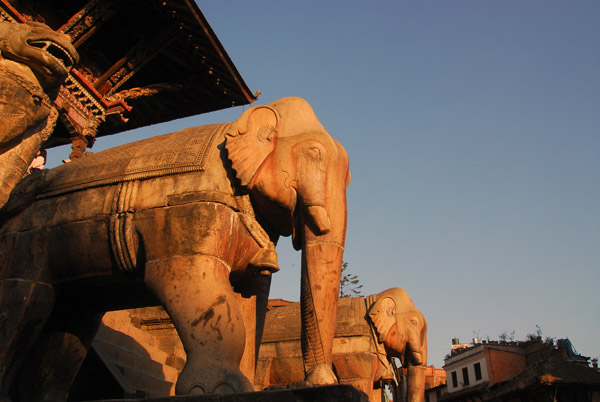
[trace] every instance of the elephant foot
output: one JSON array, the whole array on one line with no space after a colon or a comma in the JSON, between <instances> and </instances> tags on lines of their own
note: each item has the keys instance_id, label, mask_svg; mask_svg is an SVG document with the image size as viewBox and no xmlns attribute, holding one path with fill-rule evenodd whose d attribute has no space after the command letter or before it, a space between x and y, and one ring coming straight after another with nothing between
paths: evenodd
<instances>
[{"instance_id":1,"label":"elephant foot","mask_svg":"<svg viewBox=\"0 0 600 402\"><path fill-rule=\"evenodd\" d=\"M176 395L192 395L215 394L232 394L248 392L253 392L254 388L251 382L238 370L229 371L223 374L221 369L216 369L209 372L200 373L196 372L194 378L202 378L203 383L187 381L183 372L178 381L176 387Z\"/></svg>"},{"instance_id":2,"label":"elephant foot","mask_svg":"<svg viewBox=\"0 0 600 402\"><path fill-rule=\"evenodd\" d=\"M254 388L248 379L240 372L237 374L226 374L226 380L217 384L213 391L214 394L229 394L247 392L253 392Z\"/></svg>"},{"instance_id":3,"label":"elephant foot","mask_svg":"<svg viewBox=\"0 0 600 402\"><path fill-rule=\"evenodd\" d=\"M336 375L332 371L331 367L325 364L318 364L312 368L306 376L305 381L314 386L319 386L337 384L338 382Z\"/></svg>"}]
</instances>

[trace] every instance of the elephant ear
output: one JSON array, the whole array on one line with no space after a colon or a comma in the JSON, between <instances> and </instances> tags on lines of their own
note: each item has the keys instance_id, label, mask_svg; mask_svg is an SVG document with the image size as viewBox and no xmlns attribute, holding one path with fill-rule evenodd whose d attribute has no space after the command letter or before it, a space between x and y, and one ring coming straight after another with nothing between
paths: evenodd
<instances>
[{"instance_id":1,"label":"elephant ear","mask_svg":"<svg viewBox=\"0 0 600 402\"><path fill-rule=\"evenodd\" d=\"M238 120L233 123L225 135L226 139L225 146L228 152L228 156L236 173L236 176L240 181L243 186L249 186L256 173L269 154L273 151L275 138L278 131L278 113L273 109L267 106L258 106L248 110L242 114Z\"/></svg>"},{"instance_id":2,"label":"elephant ear","mask_svg":"<svg viewBox=\"0 0 600 402\"><path fill-rule=\"evenodd\" d=\"M369 316L378 334L378 340L382 343L384 342L390 329L396 322L396 303L392 297L384 297L376 300L369 311Z\"/></svg>"}]
</instances>

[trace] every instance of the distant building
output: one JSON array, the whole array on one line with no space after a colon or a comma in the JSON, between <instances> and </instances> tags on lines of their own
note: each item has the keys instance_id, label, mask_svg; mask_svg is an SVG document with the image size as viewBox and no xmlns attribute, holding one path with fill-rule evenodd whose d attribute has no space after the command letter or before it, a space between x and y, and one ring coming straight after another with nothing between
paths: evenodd
<instances>
[{"instance_id":1,"label":"distant building","mask_svg":"<svg viewBox=\"0 0 600 402\"><path fill-rule=\"evenodd\" d=\"M437 392L436 399L429 393L426 398L429 402L440 401L509 401L513 402L537 400L562 401L600 401L600 374L597 369L589 366L589 357L582 356L577 353L568 339L557 340L556 344L552 341L543 341L539 338L521 342L475 342L469 346L453 347L451 354L445 360L444 368L447 376L447 385L446 392Z\"/></svg>"},{"instance_id":2,"label":"distant building","mask_svg":"<svg viewBox=\"0 0 600 402\"><path fill-rule=\"evenodd\" d=\"M441 400L443 396L447 393L447 388L446 383L445 383L432 388L426 388L425 393L425 401L428 402L437 402Z\"/></svg>"},{"instance_id":3,"label":"distant building","mask_svg":"<svg viewBox=\"0 0 600 402\"><path fill-rule=\"evenodd\" d=\"M437 368L433 366L428 366L424 368L426 373L425 376L425 389L431 389L446 384L447 378L445 370L442 368Z\"/></svg>"}]
</instances>

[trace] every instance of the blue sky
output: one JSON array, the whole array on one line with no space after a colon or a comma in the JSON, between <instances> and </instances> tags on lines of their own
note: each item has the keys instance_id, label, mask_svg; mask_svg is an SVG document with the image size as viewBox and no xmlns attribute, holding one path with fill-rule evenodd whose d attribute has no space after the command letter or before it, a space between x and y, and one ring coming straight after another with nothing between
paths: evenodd
<instances>
[{"instance_id":1,"label":"blue sky","mask_svg":"<svg viewBox=\"0 0 600 402\"><path fill-rule=\"evenodd\" d=\"M350 272L359 276L365 296L394 286L406 289L429 322L429 363L440 367L454 337L469 343L472 337L496 339L500 333L515 331L515 339L523 339L539 325L545 337L569 337L581 355L600 356L600 177L600 1L307 1L300 2L234 1L198 1L200 7L251 90L262 92L257 103L268 103L284 96L299 96L309 100L327 131L344 145L350 157L352 180L348 191L349 217L345 258ZM235 120L244 108L234 109L171 122L97 141L92 151L186 127ZM270 297L299 300L299 254L292 250L288 239L279 241L281 271L275 275ZM49 166L55 165L70 153L66 146L50 151Z\"/></svg>"}]
</instances>

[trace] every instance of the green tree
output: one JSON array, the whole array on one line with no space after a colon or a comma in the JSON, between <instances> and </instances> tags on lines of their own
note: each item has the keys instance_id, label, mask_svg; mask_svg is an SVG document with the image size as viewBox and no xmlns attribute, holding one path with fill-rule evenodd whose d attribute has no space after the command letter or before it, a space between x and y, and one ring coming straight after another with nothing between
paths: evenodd
<instances>
[{"instance_id":1,"label":"green tree","mask_svg":"<svg viewBox=\"0 0 600 402\"><path fill-rule=\"evenodd\" d=\"M499 340L505 342L511 342L515 340L515 332L514 330L509 333L510 332L505 331L499 335L498 336Z\"/></svg>"},{"instance_id":2,"label":"green tree","mask_svg":"<svg viewBox=\"0 0 600 402\"><path fill-rule=\"evenodd\" d=\"M341 269L341 278L339 296L340 298L347 297L357 296L361 295L361 289L363 286L360 282L357 275L354 275L346 271L348 267L348 262L343 262Z\"/></svg>"}]
</instances>

